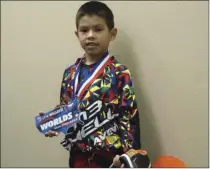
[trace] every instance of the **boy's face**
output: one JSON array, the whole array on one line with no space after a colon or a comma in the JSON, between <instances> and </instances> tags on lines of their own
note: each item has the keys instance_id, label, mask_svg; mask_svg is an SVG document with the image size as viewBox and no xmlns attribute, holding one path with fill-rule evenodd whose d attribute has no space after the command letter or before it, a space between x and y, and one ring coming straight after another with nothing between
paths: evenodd
<instances>
[{"instance_id":1,"label":"boy's face","mask_svg":"<svg viewBox=\"0 0 210 169\"><path fill-rule=\"evenodd\" d=\"M87 55L92 57L96 56L103 55L104 52L108 50L109 45L110 41L115 39L117 32L116 28L110 31L108 28L106 23L104 19L96 15L84 15L80 20L78 24L78 29L75 33L77 36L83 49L84 49Z\"/></svg>"}]
</instances>

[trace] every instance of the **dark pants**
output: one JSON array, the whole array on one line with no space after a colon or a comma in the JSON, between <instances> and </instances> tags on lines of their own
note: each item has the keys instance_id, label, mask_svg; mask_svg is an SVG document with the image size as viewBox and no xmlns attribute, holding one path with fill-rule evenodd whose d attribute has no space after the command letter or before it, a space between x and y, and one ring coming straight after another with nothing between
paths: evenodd
<instances>
[{"instance_id":1,"label":"dark pants","mask_svg":"<svg viewBox=\"0 0 210 169\"><path fill-rule=\"evenodd\" d=\"M121 151L114 153L109 152L105 151L100 151L95 153L89 152L79 152L81 151L73 152L74 151L70 152L69 167L72 168L109 168L113 161L113 158L118 154L122 154Z\"/></svg>"}]
</instances>

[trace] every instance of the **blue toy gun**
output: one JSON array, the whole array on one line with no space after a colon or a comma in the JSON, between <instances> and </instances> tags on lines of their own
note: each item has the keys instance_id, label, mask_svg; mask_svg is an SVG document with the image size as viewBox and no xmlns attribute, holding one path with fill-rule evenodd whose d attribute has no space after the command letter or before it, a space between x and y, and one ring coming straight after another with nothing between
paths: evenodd
<instances>
[{"instance_id":1,"label":"blue toy gun","mask_svg":"<svg viewBox=\"0 0 210 169\"><path fill-rule=\"evenodd\" d=\"M59 133L61 132L65 134L67 134L68 129L73 126L77 123L80 123L82 126L84 122L80 120L79 115L78 105L78 101L75 99L72 103L65 105L60 106L55 108L54 109L47 112L42 115L36 116L35 119L36 127L40 132L44 134L48 132L49 130L59 132Z\"/></svg>"}]
</instances>

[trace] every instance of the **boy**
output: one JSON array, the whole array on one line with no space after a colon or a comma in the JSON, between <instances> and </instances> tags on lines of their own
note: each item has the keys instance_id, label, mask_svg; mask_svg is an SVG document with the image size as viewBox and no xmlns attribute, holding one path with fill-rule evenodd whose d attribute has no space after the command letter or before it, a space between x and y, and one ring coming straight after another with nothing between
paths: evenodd
<instances>
[{"instance_id":1,"label":"boy","mask_svg":"<svg viewBox=\"0 0 210 169\"><path fill-rule=\"evenodd\" d=\"M112 163L114 157L118 155L122 154L131 148L140 149L140 141L139 118L136 101L129 70L117 61L114 57L109 55L108 49L110 41L114 40L118 31L114 26L114 17L112 11L104 3L96 1L91 1L82 5L79 9L76 16L76 26L77 30L75 33L81 45L85 52L85 55L77 60L75 64L66 69L63 76L60 99L61 99L60 104L67 104L76 99L79 101L79 109L81 113L81 120L85 123L76 125L74 128L70 128L68 132L69 132L61 142L61 143L66 149L70 151L70 155L69 166L76 168L84 168L88 167L92 168L96 167L101 168L108 168ZM59 134L51 131L45 135L51 137Z\"/></svg>"}]
</instances>

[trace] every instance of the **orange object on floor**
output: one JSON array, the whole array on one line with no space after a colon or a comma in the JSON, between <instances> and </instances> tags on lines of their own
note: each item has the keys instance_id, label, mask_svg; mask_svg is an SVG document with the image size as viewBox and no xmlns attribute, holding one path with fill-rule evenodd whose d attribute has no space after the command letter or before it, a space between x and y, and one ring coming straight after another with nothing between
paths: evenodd
<instances>
[{"instance_id":1,"label":"orange object on floor","mask_svg":"<svg viewBox=\"0 0 210 169\"><path fill-rule=\"evenodd\" d=\"M177 158L173 156L161 156L152 164L152 168L187 168L187 167L184 162Z\"/></svg>"}]
</instances>

